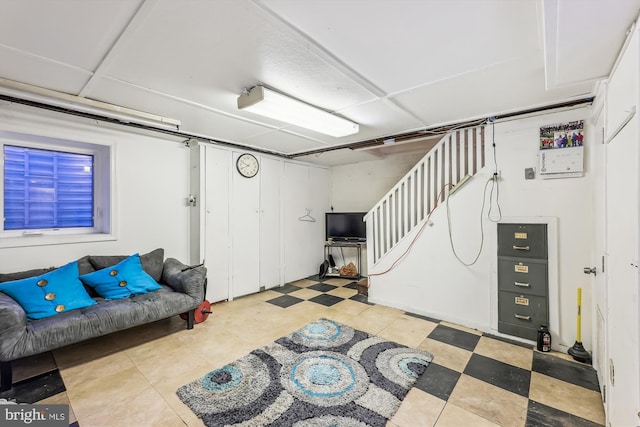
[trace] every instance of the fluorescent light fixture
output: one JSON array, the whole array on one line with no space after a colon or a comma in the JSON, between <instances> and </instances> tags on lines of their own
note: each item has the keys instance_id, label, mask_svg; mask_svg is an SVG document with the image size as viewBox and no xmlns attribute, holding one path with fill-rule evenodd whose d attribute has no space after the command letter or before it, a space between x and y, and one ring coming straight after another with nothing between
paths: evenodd
<instances>
[{"instance_id":1,"label":"fluorescent light fixture","mask_svg":"<svg viewBox=\"0 0 640 427\"><path fill-rule=\"evenodd\" d=\"M133 123L170 130L178 130L181 124L180 120L168 118L141 111L63 93L15 81L0 78L0 94L17 98L83 113L87 113L117 120L124 123Z\"/></svg>"},{"instance_id":2,"label":"fluorescent light fixture","mask_svg":"<svg viewBox=\"0 0 640 427\"><path fill-rule=\"evenodd\" d=\"M249 91L239 96L237 102L238 109L249 111L260 115L291 124L335 137L340 137L354 134L359 131L359 125L310 105L261 86L255 86Z\"/></svg>"}]
</instances>

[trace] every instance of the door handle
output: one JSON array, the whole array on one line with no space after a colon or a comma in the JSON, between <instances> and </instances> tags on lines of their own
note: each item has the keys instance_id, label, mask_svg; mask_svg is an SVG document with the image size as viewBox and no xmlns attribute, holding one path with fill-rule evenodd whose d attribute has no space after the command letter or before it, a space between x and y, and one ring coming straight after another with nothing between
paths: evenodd
<instances>
[{"instance_id":1,"label":"door handle","mask_svg":"<svg viewBox=\"0 0 640 427\"><path fill-rule=\"evenodd\" d=\"M596 267L584 267L583 272L586 274L593 274L594 276L597 275L597 271Z\"/></svg>"}]
</instances>

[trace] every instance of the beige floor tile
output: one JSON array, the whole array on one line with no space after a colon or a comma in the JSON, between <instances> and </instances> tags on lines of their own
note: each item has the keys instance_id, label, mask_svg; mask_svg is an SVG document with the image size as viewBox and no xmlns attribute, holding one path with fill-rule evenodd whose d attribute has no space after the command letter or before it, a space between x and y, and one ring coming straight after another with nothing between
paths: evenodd
<instances>
[{"instance_id":1,"label":"beige floor tile","mask_svg":"<svg viewBox=\"0 0 640 427\"><path fill-rule=\"evenodd\" d=\"M307 300L322 294L322 292L307 288L305 288L289 293L288 295Z\"/></svg>"},{"instance_id":2,"label":"beige floor tile","mask_svg":"<svg viewBox=\"0 0 640 427\"><path fill-rule=\"evenodd\" d=\"M52 352L57 365L61 370L65 368L97 359L101 357L116 353L123 349L114 339L113 334L104 336L95 338L72 345L57 349Z\"/></svg>"},{"instance_id":3,"label":"beige floor tile","mask_svg":"<svg viewBox=\"0 0 640 427\"><path fill-rule=\"evenodd\" d=\"M437 324L429 321L409 316L402 316L395 319L384 329L377 335L381 337L414 348L424 341L437 325Z\"/></svg>"},{"instance_id":4,"label":"beige floor tile","mask_svg":"<svg viewBox=\"0 0 640 427\"><path fill-rule=\"evenodd\" d=\"M351 279L333 278L332 279L328 279L323 281L323 283L341 287L353 282L355 280Z\"/></svg>"},{"instance_id":5,"label":"beige floor tile","mask_svg":"<svg viewBox=\"0 0 640 427\"><path fill-rule=\"evenodd\" d=\"M498 425L513 427L520 427L525 425L528 403L528 399L521 396L463 374L462 374L455 387L448 401L448 402L477 415Z\"/></svg>"},{"instance_id":6,"label":"beige floor tile","mask_svg":"<svg viewBox=\"0 0 640 427\"><path fill-rule=\"evenodd\" d=\"M463 326L458 324L445 321L440 322L441 325L446 326L460 330L477 335L481 335L483 334L481 331Z\"/></svg>"},{"instance_id":7,"label":"beige floor tile","mask_svg":"<svg viewBox=\"0 0 640 427\"><path fill-rule=\"evenodd\" d=\"M386 307L375 305L362 312L358 316L351 319L349 325L357 329L377 335L388 326L396 319L405 314L402 311Z\"/></svg>"},{"instance_id":8,"label":"beige floor tile","mask_svg":"<svg viewBox=\"0 0 640 427\"><path fill-rule=\"evenodd\" d=\"M351 320L355 316L347 312L337 311L333 311L326 317L331 320L347 325L348 325Z\"/></svg>"},{"instance_id":9,"label":"beige floor tile","mask_svg":"<svg viewBox=\"0 0 640 427\"><path fill-rule=\"evenodd\" d=\"M199 351L178 351L169 353L162 357L150 359L143 363L137 365L140 374L144 376L146 382L155 385L172 377L183 378L185 372L195 369L205 373L216 368L211 361L207 360L207 355Z\"/></svg>"},{"instance_id":10,"label":"beige floor tile","mask_svg":"<svg viewBox=\"0 0 640 427\"><path fill-rule=\"evenodd\" d=\"M188 406L181 401L176 394L176 390L180 387L198 378L207 373L194 372L189 375L184 374L189 378L184 378L181 382L176 383L176 379L159 384L155 386L158 392L160 393L164 400L174 411L181 419L184 424L191 427L200 427L204 426L202 420L195 415Z\"/></svg>"},{"instance_id":11,"label":"beige floor tile","mask_svg":"<svg viewBox=\"0 0 640 427\"><path fill-rule=\"evenodd\" d=\"M438 427L463 427L467 426L480 427L497 427L500 425L489 421L471 412L465 410L451 403L447 403L438 420L435 426Z\"/></svg>"},{"instance_id":12,"label":"beige floor tile","mask_svg":"<svg viewBox=\"0 0 640 427\"><path fill-rule=\"evenodd\" d=\"M77 421L77 419L70 404L69 398L67 392L62 392L37 402L35 402L36 404L49 405L69 405L69 424L73 423Z\"/></svg>"},{"instance_id":13,"label":"beige floor tile","mask_svg":"<svg viewBox=\"0 0 640 427\"><path fill-rule=\"evenodd\" d=\"M307 301L302 302L294 305L286 309L286 315L283 311L283 317L287 317L291 316L291 319L300 321L304 321L304 324L314 321L320 318L328 318L331 313L329 308L313 302Z\"/></svg>"},{"instance_id":14,"label":"beige floor tile","mask_svg":"<svg viewBox=\"0 0 640 427\"><path fill-rule=\"evenodd\" d=\"M81 426L103 427L124 426L141 426L170 427L184 425L183 421L155 389L149 387L137 395L127 400L126 404L122 404L114 407L107 408L84 417L78 420Z\"/></svg>"},{"instance_id":15,"label":"beige floor tile","mask_svg":"<svg viewBox=\"0 0 640 427\"><path fill-rule=\"evenodd\" d=\"M115 353L95 358L84 362L71 365L65 368L60 368L60 374L67 388L77 386L89 381L98 380L104 376L109 375L129 369L135 366L132 360L123 352Z\"/></svg>"},{"instance_id":16,"label":"beige floor tile","mask_svg":"<svg viewBox=\"0 0 640 427\"><path fill-rule=\"evenodd\" d=\"M202 427L204 423L174 394L178 388L247 354L251 351L290 333L319 318L328 318L409 346L425 350L434 355L434 362L462 373L471 356L471 352L425 337L436 327L435 323L405 315L403 311L378 305L372 306L347 299L329 308L306 300L286 309L265 302L282 294L271 289L232 301L213 304L213 315L192 330L186 330L186 324L178 316L57 350L53 353L68 391L52 397L47 402L68 401L81 426L119 425L189 426ZM494 427L498 425L513 427L524 426L528 399L462 374L447 403L418 389L412 389L393 418L387 423L387 427L452 426ZM599 394L533 372L532 377L532 400L603 424L604 418ZM531 351L482 336L476 348L477 353L526 369L531 367ZM296 283L302 295L310 297L321 294L307 288L318 282L306 279ZM356 290L341 288L329 293L341 296L355 294ZM479 331L444 322L441 324L479 335ZM48 362L43 361L24 366L29 369L41 369ZM557 353L558 357L567 359L568 355Z\"/></svg>"},{"instance_id":17,"label":"beige floor tile","mask_svg":"<svg viewBox=\"0 0 640 427\"><path fill-rule=\"evenodd\" d=\"M604 425L605 421L604 411L600 393L572 384L541 374L533 371L531 376L530 399L560 410L573 414L591 421L597 423Z\"/></svg>"},{"instance_id":18,"label":"beige floor tile","mask_svg":"<svg viewBox=\"0 0 640 427\"><path fill-rule=\"evenodd\" d=\"M359 302L352 300L347 299L339 302L330 307L330 312L339 312L353 316L357 316L366 310L370 308L370 306L364 303Z\"/></svg>"},{"instance_id":19,"label":"beige floor tile","mask_svg":"<svg viewBox=\"0 0 640 427\"><path fill-rule=\"evenodd\" d=\"M159 338L162 338L174 333L186 330L186 321L177 316L174 316L170 318L142 325L132 328L123 330L110 335L115 342L122 348L130 347L149 342Z\"/></svg>"},{"instance_id":20,"label":"beige floor tile","mask_svg":"<svg viewBox=\"0 0 640 427\"><path fill-rule=\"evenodd\" d=\"M134 367L109 375L107 375L95 380L85 382L68 389L67 392L70 402L79 421L107 408L116 408L121 405L126 405L131 400L150 387L149 383L143 375Z\"/></svg>"},{"instance_id":21,"label":"beige floor tile","mask_svg":"<svg viewBox=\"0 0 640 427\"><path fill-rule=\"evenodd\" d=\"M277 287L275 288L265 290L253 295L253 299L254 298L261 301L266 301L277 297L282 295L282 293L276 291Z\"/></svg>"},{"instance_id":22,"label":"beige floor tile","mask_svg":"<svg viewBox=\"0 0 640 427\"><path fill-rule=\"evenodd\" d=\"M139 365L151 360L164 359L182 354L187 352L188 348L177 338L176 333L168 336L156 339L127 348L124 352L131 360L134 364Z\"/></svg>"},{"instance_id":23,"label":"beige floor tile","mask_svg":"<svg viewBox=\"0 0 640 427\"><path fill-rule=\"evenodd\" d=\"M498 360L511 365L527 370L531 370L533 358L533 350L522 347L487 337L481 337L477 345L474 350L475 353Z\"/></svg>"},{"instance_id":24,"label":"beige floor tile","mask_svg":"<svg viewBox=\"0 0 640 427\"><path fill-rule=\"evenodd\" d=\"M303 288L308 288L306 287L312 286L319 283L318 281L307 279L303 279L290 283L292 285Z\"/></svg>"},{"instance_id":25,"label":"beige floor tile","mask_svg":"<svg viewBox=\"0 0 640 427\"><path fill-rule=\"evenodd\" d=\"M430 353L434 356L433 362L437 364L448 368L458 372L463 372L472 354L473 353L458 347L435 340L428 338L416 347L419 349L424 350Z\"/></svg>"},{"instance_id":26,"label":"beige floor tile","mask_svg":"<svg viewBox=\"0 0 640 427\"><path fill-rule=\"evenodd\" d=\"M326 291L327 294L347 299L352 297L357 294L357 290L343 287L340 287L327 292Z\"/></svg>"},{"instance_id":27,"label":"beige floor tile","mask_svg":"<svg viewBox=\"0 0 640 427\"><path fill-rule=\"evenodd\" d=\"M434 426L446 402L417 388L413 388L408 393L397 412L390 421L395 425L399 427L430 427Z\"/></svg>"}]
</instances>

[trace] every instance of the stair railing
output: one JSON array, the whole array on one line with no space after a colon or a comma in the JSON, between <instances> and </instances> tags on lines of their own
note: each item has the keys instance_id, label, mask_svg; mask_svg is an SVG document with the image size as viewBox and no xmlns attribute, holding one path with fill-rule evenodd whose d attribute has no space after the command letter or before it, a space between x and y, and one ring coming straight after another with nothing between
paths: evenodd
<instances>
[{"instance_id":1,"label":"stair railing","mask_svg":"<svg viewBox=\"0 0 640 427\"><path fill-rule=\"evenodd\" d=\"M442 203L447 196L447 191L440 191L445 184L455 185L467 176L473 176L485 166L485 134L484 125L474 128L462 129L448 133L364 216L367 223L367 241L368 251L372 251L374 265L417 226L427 219L428 215L438 205L438 197Z\"/></svg>"}]
</instances>

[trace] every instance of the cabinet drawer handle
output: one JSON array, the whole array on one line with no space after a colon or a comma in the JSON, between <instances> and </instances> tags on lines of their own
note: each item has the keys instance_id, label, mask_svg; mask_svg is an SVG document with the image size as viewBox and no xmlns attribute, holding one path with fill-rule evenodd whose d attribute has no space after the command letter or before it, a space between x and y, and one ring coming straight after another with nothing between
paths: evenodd
<instances>
[{"instance_id":1,"label":"cabinet drawer handle","mask_svg":"<svg viewBox=\"0 0 640 427\"><path fill-rule=\"evenodd\" d=\"M522 320L531 320L531 316L525 316L517 314L515 314L515 318Z\"/></svg>"},{"instance_id":2,"label":"cabinet drawer handle","mask_svg":"<svg viewBox=\"0 0 640 427\"><path fill-rule=\"evenodd\" d=\"M528 251L530 250L530 246L519 246L513 245L513 250L521 250Z\"/></svg>"},{"instance_id":3,"label":"cabinet drawer handle","mask_svg":"<svg viewBox=\"0 0 640 427\"><path fill-rule=\"evenodd\" d=\"M529 283L515 282L514 281L514 285L520 287L528 287L530 286Z\"/></svg>"}]
</instances>

